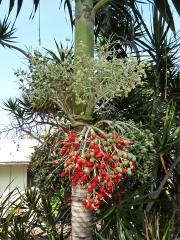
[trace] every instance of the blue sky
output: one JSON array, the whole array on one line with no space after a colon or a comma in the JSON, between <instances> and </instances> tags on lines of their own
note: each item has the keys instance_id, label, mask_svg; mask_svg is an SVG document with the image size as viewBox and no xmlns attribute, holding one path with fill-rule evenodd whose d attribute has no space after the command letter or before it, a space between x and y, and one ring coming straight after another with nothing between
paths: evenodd
<instances>
[{"instance_id":1,"label":"blue sky","mask_svg":"<svg viewBox=\"0 0 180 240\"><path fill-rule=\"evenodd\" d=\"M54 37L59 43L60 40L63 44L67 45L66 39L72 39L72 34L71 27L69 21L68 14L64 12L63 5L59 11L60 0L53 1L47 0L43 0L40 7L41 11L41 46L39 46L38 27L38 21L39 17L37 13L32 21L28 20L32 9L32 1L24 0L22 9L18 17L15 25L17 30L15 36L17 36L17 46L25 49L26 47L32 49L42 49L42 46L55 51ZM26 61L24 57L19 53L13 50L7 49L0 46L0 107L0 124L8 124L8 115L6 111L2 110L3 105L1 100L5 100L10 97L14 97L20 94L18 87L18 79L14 75L14 71L20 68L25 67ZM8 9L8 0L2 0L2 4L0 7L0 14L2 20L6 13L7 15ZM180 30L180 23L179 18L177 14L175 14L175 22ZM144 12L144 15L149 16L148 9L143 8ZM14 19L15 11L14 11L10 19ZM53 4L49 5L51 1Z\"/></svg>"},{"instance_id":2,"label":"blue sky","mask_svg":"<svg viewBox=\"0 0 180 240\"><path fill-rule=\"evenodd\" d=\"M55 50L54 38L59 43L60 40L65 46L68 42L67 43L66 39L72 39L72 34L71 27L69 21L68 14L64 12L63 5L59 11L60 0L53 1L54 3L49 6L50 0L45 0L41 1L41 7L40 5L41 12L40 16L41 22L41 46L39 46L39 30L38 23L39 17L37 13L32 21L30 21L29 18L32 8L32 1L24 0L23 6L15 24L17 31L15 34L17 43L16 45L24 49L28 48L29 49L42 49L42 47L46 47L48 49ZM2 110L3 105L2 101L12 97L18 96L20 92L18 88L18 79L14 75L14 71L20 68L25 67L26 61L23 55L14 50L11 50L0 46L0 107L0 124L8 123L8 115L6 111ZM8 9L8 1L4 0L0 6L0 14L2 20L6 13L7 15ZM14 19L15 14L15 10L9 19Z\"/></svg>"}]
</instances>

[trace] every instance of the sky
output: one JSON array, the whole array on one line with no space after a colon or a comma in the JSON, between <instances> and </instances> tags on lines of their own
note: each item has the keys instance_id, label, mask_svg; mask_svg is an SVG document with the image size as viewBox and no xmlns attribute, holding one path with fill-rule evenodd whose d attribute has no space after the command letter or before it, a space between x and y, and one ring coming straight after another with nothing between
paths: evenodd
<instances>
[{"instance_id":1,"label":"sky","mask_svg":"<svg viewBox=\"0 0 180 240\"><path fill-rule=\"evenodd\" d=\"M41 1L40 10L41 45L39 45L39 16L38 11L33 20L29 20L33 5L32 2L34 1L24 0L23 3L22 9L17 19L15 26L17 30L15 36L17 37L16 42L16 46L20 47L24 49L38 49L42 50L44 47L53 51L56 49L54 42L55 38L59 44L60 40L65 47L67 44L71 45L71 43L66 41L66 39L72 39L73 35L71 30L71 26L69 20L68 13L64 12L63 6L59 10L60 0L53 1L53 4L49 5L50 0L45 0ZM15 70L22 68L26 68L26 61L23 55L14 50L7 49L0 46L0 130L3 124L9 124L9 117L7 111L3 111L3 100L6 100L10 97L15 97L20 95L18 80L14 74ZM5 0L2 0L2 4L0 6L0 19L7 15L8 9L8 5L9 1ZM180 23L179 18L177 14L175 14L175 22L180 31ZM149 16L149 9L143 8L144 16ZM10 20L15 18L16 8L10 16Z\"/></svg>"},{"instance_id":2,"label":"sky","mask_svg":"<svg viewBox=\"0 0 180 240\"><path fill-rule=\"evenodd\" d=\"M71 42L67 42L66 39L72 39L72 35L71 26L69 20L68 13L64 12L63 6L59 10L60 0L52 1L55 3L49 6L50 0L45 0L41 1L40 10L40 17L41 47L39 44L39 15L37 11L37 13L32 21L29 20L33 5L32 4L33 1L24 0L21 12L20 13L15 24L17 30L14 36L18 37L14 40L17 42L15 45L24 49L38 49L42 50L44 47L55 51L56 47L54 41L55 38L59 44L60 40L65 47L67 44L71 45ZM11 97L15 97L20 95L18 80L14 74L15 70L25 67L27 62L24 56L20 53L16 51L0 46L0 129L2 124L7 124L9 121L9 117L7 112L2 109L3 105L3 101ZM7 15L8 9L8 0L3 0L0 6L0 19ZM16 8L10 16L10 20L13 20L16 12Z\"/></svg>"}]
</instances>

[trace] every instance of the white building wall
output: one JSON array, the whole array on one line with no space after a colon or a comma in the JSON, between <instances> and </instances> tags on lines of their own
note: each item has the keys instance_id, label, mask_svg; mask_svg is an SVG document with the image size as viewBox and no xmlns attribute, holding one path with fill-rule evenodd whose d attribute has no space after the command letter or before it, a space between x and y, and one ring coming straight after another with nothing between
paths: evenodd
<instances>
[{"instance_id":1,"label":"white building wall","mask_svg":"<svg viewBox=\"0 0 180 240\"><path fill-rule=\"evenodd\" d=\"M20 189L18 190L24 190L27 184L27 165L0 165L0 196L6 190L5 194L17 187Z\"/></svg>"},{"instance_id":2,"label":"white building wall","mask_svg":"<svg viewBox=\"0 0 180 240\"><path fill-rule=\"evenodd\" d=\"M30 157L34 149L34 146L37 146L37 141L25 139L15 140L0 140L0 196L6 189L6 193L7 193L17 187L21 190L22 190L26 187L27 183L27 167L30 161Z\"/></svg>"}]
</instances>

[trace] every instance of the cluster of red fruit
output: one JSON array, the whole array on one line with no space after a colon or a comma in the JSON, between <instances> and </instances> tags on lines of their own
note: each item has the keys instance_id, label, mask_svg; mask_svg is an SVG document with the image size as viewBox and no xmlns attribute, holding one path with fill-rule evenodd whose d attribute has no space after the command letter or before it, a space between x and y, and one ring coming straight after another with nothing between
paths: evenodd
<instances>
[{"instance_id":1,"label":"cluster of red fruit","mask_svg":"<svg viewBox=\"0 0 180 240\"><path fill-rule=\"evenodd\" d=\"M130 175L134 172L135 168L135 161L136 159L134 155L128 152L128 149L133 143L129 141L125 141L121 138L118 133L98 134L94 132L86 139L79 140L77 132L67 134L67 139L56 144L59 149L59 158L61 163L64 158L63 168L65 169L60 174L61 177L65 177L68 176L71 181L73 186L80 184L87 187L88 195L87 193L87 198L82 201L83 205L91 211L97 210L100 206L104 198L109 197L115 188L115 184L119 183L126 175ZM57 160L52 163L55 167L59 164Z\"/></svg>"}]
</instances>

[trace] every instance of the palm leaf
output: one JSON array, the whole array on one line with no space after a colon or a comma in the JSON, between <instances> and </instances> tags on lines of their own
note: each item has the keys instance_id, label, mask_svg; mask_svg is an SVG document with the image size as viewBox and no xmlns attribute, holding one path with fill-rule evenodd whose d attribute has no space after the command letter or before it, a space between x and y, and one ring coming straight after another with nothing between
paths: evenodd
<instances>
[{"instance_id":1,"label":"palm leaf","mask_svg":"<svg viewBox=\"0 0 180 240\"><path fill-rule=\"evenodd\" d=\"M154 0L155 5L159 11L161 16L163 17L166 22L170 25L171 29L175 32L175 28L172 14L168 1L169 0Z\"/></svg>"},{"instance_id":2,"label":"palm leaf","mask_svg":"<svg viewBox=\"0 0 180 240\"><path fill-rule=\"evenodd\" d=\"M12 26L10 22L8 22L8 18L6 16L3 21L4 22L0 21L0 43L3 47L4 45L5 47L6 43L13 43L15 38L13 35L15 33L16 29L14 28L14 24L13 22Z\"/></svg>"},{"instance_id":3,"label":"palm leaf","mask_svg":"<svg viewBox=\"0 0 180 240\"><path fill-rule=\"evenodd\" d=\"M178 0L172 0L173 3L175 8L176 8L177 11L180 16L180 1Z\"/></svg>"},{"instance_id":4,"label":"palm leaf","mask_svg":"<svg viewBox=\"0 0 180 240\"><path fill-rule=\"evenodd\" d=\"M15 5L17 6L16 17L18 16L22 7L23 1L24 0L17 0L19 1L13 0L9 0L9 8L8 15L10 14L13 9L14 9ZM40 0L33 0L34 8L33 12L35 13L38 7ZM2 0L0 2L1 5Z\"/></svg>"},{"instance_id":5,"label":"palm leaf","mask_svg":"<svg viewBox=\"0 0 180 240\"><path fill-rule=\"evenodd\" d=\"M17 3L17 10L16 17L17 17L20 11L22 6L23 0L18 0ZM10 0L9 5L9 13L8 13L9 15L14 7L15 1L16 0Z\"/></svg>"},{"instance_id":6,"label":"palm leaf","mask_svg":"<svg viewBox=\"0 0 180 240\"><path fill-rule=\"evenodd\" d=\"M70 19L71 25L72 30L73 28L74 21L73 18L73 14L72 9L71 0L66 0L61 0L60 6L61 5L63 1L64 1L64 11L66 7L67 7Z\"/></svg>"}]
</instances>

